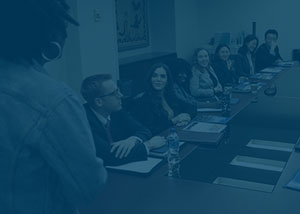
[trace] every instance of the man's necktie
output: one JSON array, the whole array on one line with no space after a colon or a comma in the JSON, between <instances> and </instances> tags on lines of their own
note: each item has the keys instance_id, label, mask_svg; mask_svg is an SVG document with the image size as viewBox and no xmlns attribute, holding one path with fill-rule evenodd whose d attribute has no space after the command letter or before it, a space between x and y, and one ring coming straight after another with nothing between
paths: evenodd
<instances>
[{"instance_id":1,"label":"man's necktie","mask_svg":"<svg viewBox=\"0 0 300 214\"><path fill-rule=\"evenodd\" d=\"M107 123L105 127L106 132L109 143L112 144L113 142L113 140L110 129L110 120L107 120Z\"/></svg>"}]
</instances>

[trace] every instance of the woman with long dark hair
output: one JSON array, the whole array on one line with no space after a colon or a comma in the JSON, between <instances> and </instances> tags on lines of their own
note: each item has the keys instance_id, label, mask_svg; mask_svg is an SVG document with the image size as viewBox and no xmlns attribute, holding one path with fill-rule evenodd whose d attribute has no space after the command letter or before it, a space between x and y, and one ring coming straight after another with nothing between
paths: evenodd
<instances>
[{"instance_id":1,"label":"woman with long dark hair","mask_svg":"<svg viewBox=\"0 0 300 214\"><path fill-rule=\"evenodd\" d=\"M239 48L238 53L239 54L237 60L241 67L241 69L239 73L238 72L239 76L245 76L247 77L251 75L255 74L255 56L256 50L258 46L259 42L257 37L253 35L249 35L245 37L243 44L243 46Z\"/></svg>"},{"instance_id":2,"label":"woman with long dark hair","mask_svg":"<svg viewBox=\"0 0 300 214\"><path fill-rule=\"evenodd\" d=\"M137 98L133 106L132 113L138 120L151 130L153 135L159 134L159 133L172 126L182 126L187 124L196 113L196 108L178 99L175 95L173 87L173 82L171 74L168 66L164 64L160 63L152 66L148 74L146 82L146 90L141 97Z\"/></svg>"},{"instance_id":3,"label":"woman with long dark hair","mask_svg":"<svg viewBox=\"0 0 300 214\"><path fill-rule=\"evenodd\" d=\"M220 82L223 87L226 85L233 85L237 83L238 81L238 77L237 73L239 69L234 59L232 59L230 49L228 45L224 44L219 44L216 49L214 59L212 63L212 66Z\"/></svg>"}]
</instances>

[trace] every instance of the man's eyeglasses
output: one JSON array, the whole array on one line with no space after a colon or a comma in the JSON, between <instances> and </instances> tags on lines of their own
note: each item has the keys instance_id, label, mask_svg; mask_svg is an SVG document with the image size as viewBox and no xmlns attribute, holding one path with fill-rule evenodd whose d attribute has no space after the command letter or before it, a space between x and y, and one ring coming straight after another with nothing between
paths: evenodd
<instances>
[{"instance_id":1,"label":"man's eyeglasses","mask_svg":"<svg viewBox=\"0 0 300 214\"><path fill-rule=\"evenodd\" d=\"M122 96L122 95L119 88L117 88L117 89L110 93L100 96L98 97L101 98L109 96L113 96L117 97L118 96Z\"/></svg>"}]
</instances>

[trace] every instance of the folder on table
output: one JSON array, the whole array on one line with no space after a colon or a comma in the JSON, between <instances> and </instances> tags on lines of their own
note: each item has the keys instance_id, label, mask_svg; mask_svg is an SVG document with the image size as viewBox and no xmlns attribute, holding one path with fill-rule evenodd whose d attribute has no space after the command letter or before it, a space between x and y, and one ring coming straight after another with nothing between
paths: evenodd
<instances>
[{"instance_id":1,"label":"folder on table","mask_svg":"<svg viewBox=\"0 0 300 214\"><path fill-rule=\"evenodd\" d=\"M140 174L147 175L158 165L162 162L162 159L152 158L153 157L148 157L148 159L144 161L139 161L125 164L117 166L106 166L107 169L109 169L126 172L129 173L135 173Z\"/></svg>"},{"instance_id":2,"label":"folder on table","mask_svg":"<svg viewBox=\"0 0 300 214\"><path fill-rule=\"evenodd\" d=\"M194 143L205 146L210 146L214 147L218 145L223 138L227 126L222 124L217 124L200 122L194 121L187 126L183 129L179 131L178 132L179 139L182 141Z\"/></svg>"},{"instance_id":3,"label":"folder on table","mask_svg":"<svg viewBox=\"0 0 300 214\"><path fill-rule=\"evenodd\" d=\"M212 115L199 115L193 120L201 122L214 123L221 124L225 124L229 122L231 118L229 117L218 116Z\"/></svg>"}]
</instances>

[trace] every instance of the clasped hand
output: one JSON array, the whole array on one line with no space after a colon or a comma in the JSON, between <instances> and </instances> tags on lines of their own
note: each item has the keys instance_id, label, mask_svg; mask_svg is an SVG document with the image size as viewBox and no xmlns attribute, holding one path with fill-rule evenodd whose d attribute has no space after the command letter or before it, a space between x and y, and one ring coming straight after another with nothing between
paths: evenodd
<instances>
[{"instance_id":1,"label":"clasped hand","mask_svg":"<svg viewBox=\"0 0 300 214\"><path fill-rule=\"evenodd\" d=\"M190 122L191 118L189 114L186 113L182 113L178 115L172 119L173 124L177 126L182 126L186 125Z\"/></svg>"}]
</instances>

